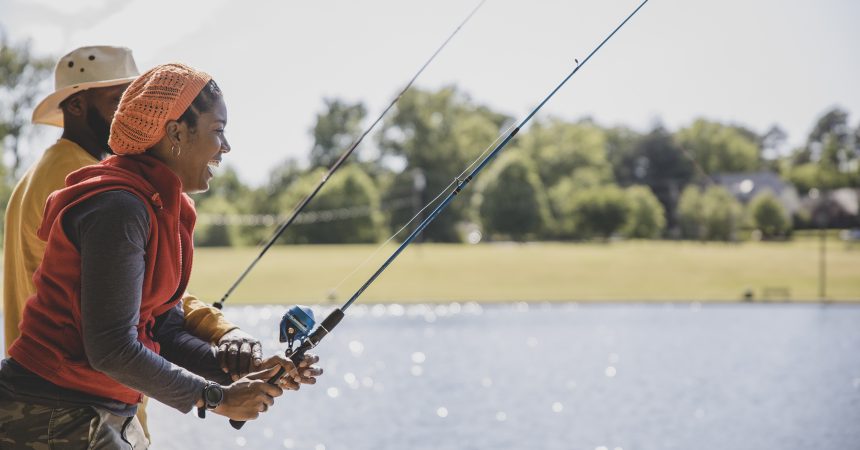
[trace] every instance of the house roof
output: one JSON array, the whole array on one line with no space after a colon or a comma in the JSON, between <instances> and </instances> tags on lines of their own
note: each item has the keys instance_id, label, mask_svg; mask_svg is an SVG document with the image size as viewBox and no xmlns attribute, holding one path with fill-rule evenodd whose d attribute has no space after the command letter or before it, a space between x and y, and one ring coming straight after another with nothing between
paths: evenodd
<instances>
[{"instance_id":1,"label":"house roof","mask_svg":"<svg viewBox=\"0 0 860 450\"><path fill-rule=\"evenodd\" d=\"M778 174L771 172L739 172L737 173L725 173L717 174L712 177L714 181L724 187L737 198L744 202L746 202L765 190L770 190L774 195L779 196L787 189L793 187L792 185L783 181Z\"/></svg>"}]
</instances>

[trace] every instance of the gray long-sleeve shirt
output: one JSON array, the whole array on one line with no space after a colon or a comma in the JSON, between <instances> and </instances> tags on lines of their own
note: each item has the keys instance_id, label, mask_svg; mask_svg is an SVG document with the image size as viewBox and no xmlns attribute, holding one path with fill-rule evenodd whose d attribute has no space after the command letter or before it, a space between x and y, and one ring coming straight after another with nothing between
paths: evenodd
<instances>
[{"instance_id":1,"label":"gray long-sleeve shirt","mask_svg":"<svg viewBox=\"0 0 860 450\"><path fill-rule=\"evenodd\" d=\"M121 383L183 412L188 412L201 395L205 380L201 375L225 384L229 384L229 378L220 370L214 350L209 344L188 334L182 327L183 318L180 304L158 318L154 332L162 350L160 355L144 347L137 336L145 264L144 259L150 224L147 209L139 198L125 191L109 191L97 195L75 206L63 218L63 230L81 253L81 302L82 334L85 353L91 366ZM16 364L4 364L0 370L0 390L10 391L10 374L15 380L11 391L31 400L40 397L35 389L44 389L44 384L36 380L27 381L26 370ZM66 399L73 404L96 404L123 415L134 414L134 404L123 408L121 403L62 388L56 387L48 400L54 401Z\"/></svg>"}]
</instances>

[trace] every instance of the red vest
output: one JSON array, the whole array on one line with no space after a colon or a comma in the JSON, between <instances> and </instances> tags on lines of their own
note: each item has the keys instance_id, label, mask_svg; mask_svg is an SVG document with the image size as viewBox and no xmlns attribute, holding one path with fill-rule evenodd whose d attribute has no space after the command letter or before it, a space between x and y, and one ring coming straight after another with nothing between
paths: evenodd
<instances>
[{"instance_id":1,"label":"red vest","mask_svg":"<svg viewBox=\"0 0 860 450\"><path fill-rule=\"evenodd\" d=\"M81 263L79 252L65 234L62 225L63 217L71 207L99 193L114 190L124 190L136 195L146 204L150 219L149 239L145 251L145 266L139 322L137 326L138 340L148 349L159 352L159 345L153 340L152 329L155 318L176 305L184 292L191 272L192 236L196 215L192 200L182 192L180 180L168 167L154 157L143 155L109 157L100 164L83 168L69 175L66 180L67 187L53 193L48 199L39 237L47 241L47 247L41 265L34 275L36 294L27 301L20 328L22 333L9 350L9 355L24 367L59 386L131 404L140 402L141 394L91 367L84 352L81 331L80 301Z\"/></svg>"}]
</instances>

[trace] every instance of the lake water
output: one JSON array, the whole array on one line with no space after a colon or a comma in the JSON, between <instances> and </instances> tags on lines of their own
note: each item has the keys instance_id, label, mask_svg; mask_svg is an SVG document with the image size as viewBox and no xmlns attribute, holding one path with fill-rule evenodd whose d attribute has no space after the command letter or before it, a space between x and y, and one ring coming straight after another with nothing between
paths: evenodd
<instances>
[{"instance_id":1,"label":"lake water","mask_svg":"<svg viewBox=\"0 0 860 450\"><path fill-rule=\"evenodd\" d=\"M693 449L735 450L784 449L860 449L860 305L718 305L693 303L649 305L512 304L488 306L457 304L440 306L354 305L338 328L315 349L326 372L317 385L284 394L270 411L237 432L222 417L212 414L204 421L151 402L150 421L156 449L467 449L573 449L596 450ZM267 354L278 349L276 330L284 306L225 308L229 318L263 339ZM316 309L319 320L328 310Z\"/></svg>"}]
</instances>

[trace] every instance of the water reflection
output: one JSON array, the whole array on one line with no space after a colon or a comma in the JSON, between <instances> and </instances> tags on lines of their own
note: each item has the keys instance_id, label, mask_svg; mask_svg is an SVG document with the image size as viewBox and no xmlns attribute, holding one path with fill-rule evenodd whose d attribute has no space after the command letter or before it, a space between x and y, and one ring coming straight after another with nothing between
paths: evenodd
<instances>
[{"instance_id":1,"label":"water reflection","mask_svg":"<svg viewBox=\"0 0 860 450\"><path fill-rule=\"evenodd\" d=\"M274 442L289 448L373 449L380 448L440 449L485 448L598 449L602 450L692 448L700 450L787 448L779 443L797 443L797 448L854 448L860 440L860 396L860 359L844 356L860 346L860 307L682 304L636 305L519 304L487 305L451 303L444 305L354 305L336 332L314 349L326 371L316 386L308 386L277 399L275 407L238 433L219 420L197 421L155 404L150 413L157 449L192 448L204 439L213 449L241 447L237 438L245 438L244 448L267 448ZM284 306L226 308L227 317L255 335L264 336L266 354L282 348L273 334ZM333 307L315 307L314 312L323 318ZM396 433L373 433L383 423Z\"/></svg>"},{"instance_id":2,"label":"water reflection","mask_svg":"<svg viewBox=\"0 0 860 450\"><path fill-rule=\"evenodd\" d=\"M351 341L350 341L348 346L351 353L356 357L360 357L364 351L364 346L361 342L355 340Z\"/></svg>"}]
</instances>

